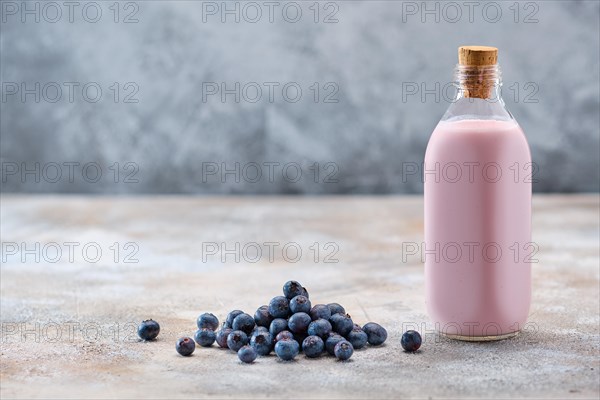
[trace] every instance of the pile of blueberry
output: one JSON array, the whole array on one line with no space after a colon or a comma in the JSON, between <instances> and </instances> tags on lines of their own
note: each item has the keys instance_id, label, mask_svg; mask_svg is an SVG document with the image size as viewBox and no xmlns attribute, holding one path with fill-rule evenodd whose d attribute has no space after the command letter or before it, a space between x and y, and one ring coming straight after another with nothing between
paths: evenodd
<instances>
[{"instance_id":1,"label":"pile of blueberry","mask_svg":"<svg viewBox=\"0 0 600 400\"><path fill-rule=\"evenodd\" d=\"M242 362L251 363L259 356L265 356L273 351L281 360L293 360L302 350L308 358L315 358L326 352L342 360L348 360L356 349L360 349L369 344L375 346L383 344L387 338L387 331L378 324L370 322L361 327L354 323L343 307L337 303L312 305L307 291L302 285L295 281L288 281L283 287L283 296L274 297L269 303L258 308L252 316L239 310L230 311L221 329L217 332L219 321L213 314L207 313L201 314L197 320L198 329L193 339L186 337L178 339L176 346L177 353L187 357L195 351L195 343L203 347L210 347L216 341L219 346L235 351Z\"/></svg>"}]
</instances>

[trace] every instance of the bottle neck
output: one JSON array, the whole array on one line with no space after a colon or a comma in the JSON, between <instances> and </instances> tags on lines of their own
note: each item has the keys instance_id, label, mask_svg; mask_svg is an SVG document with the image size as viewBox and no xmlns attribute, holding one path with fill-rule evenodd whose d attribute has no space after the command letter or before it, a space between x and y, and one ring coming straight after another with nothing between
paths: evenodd
<instances>
[{"instance_id":1,"label":"bottle neck","mask_svg":"<svg viewBox=\"0 0 600 400\"><path fill-rule=\"evenodd\" d=\"M502 101L500 88L502 84L501 71L498 64L483 66L478 66L462 65L458 64L455 69L454 73L455 81L457 85L457 99L464 98L483 99L489 101Z\"/></svg>"},{"instance_id":2,"label":"bottle neck","mask_svg":"<svg viewBox=\"0 0 600 400\"><path fill-rule=\"evenodd\" d=\"M442 121L462 119L515 120L506 107L501 95L501 89L502 81L500 68L498 64L482 66L460 65L456 66L454 73L454 81L457 88L456 94L443 117Z\"/></svg>"}]
</instances>

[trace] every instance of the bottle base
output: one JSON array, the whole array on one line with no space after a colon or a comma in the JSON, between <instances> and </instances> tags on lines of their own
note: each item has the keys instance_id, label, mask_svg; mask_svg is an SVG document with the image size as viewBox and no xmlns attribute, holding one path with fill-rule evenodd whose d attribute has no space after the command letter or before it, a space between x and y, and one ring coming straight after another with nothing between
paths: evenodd
<instances>
[{"instance_id":1,"label":"bottle base","mask_svg":"<svg viewBox=\"0 0 600 400\"><path fill-rule=\"evenodd\" d=\"M470 336L462 335L450 334L439 332L440 335L447 338L455 340L475 342L480 342L497 341L511 338L516 336L521 332L519 331L509 333L500 335L486 336Z\"/></svg>"}]
</instances>

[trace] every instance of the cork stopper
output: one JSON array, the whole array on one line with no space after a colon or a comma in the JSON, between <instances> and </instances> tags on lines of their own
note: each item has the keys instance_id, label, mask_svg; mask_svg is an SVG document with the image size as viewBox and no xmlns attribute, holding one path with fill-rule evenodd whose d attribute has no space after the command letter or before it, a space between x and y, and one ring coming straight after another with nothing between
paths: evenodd
<instances>
[{"instance_id":1,"label":"cork stopper","mask_svg":"<svg viewBox=\"0 0 600 400\"><path fill-rule=\"evenodd\" d=\"M469 66L485 66L497 64L498 54L498 49L494 47L482 46L461 46L458 51L459 64Z\"/></svg>"},{"instance_id":2,"label":"cork stopper","mask_svg":"<svg viewBox=\"0 0 600 400\"><path fill-rule=\"evenodd\" d=\"M497 64L498 56L498 49L494 47L482 46L461 46L458 50L459 69L461 70L461 75L460 84L463 89L464 97L487 99L491 97L495 83L496 72L495 68Z\"/></svg>"}]
</instances>

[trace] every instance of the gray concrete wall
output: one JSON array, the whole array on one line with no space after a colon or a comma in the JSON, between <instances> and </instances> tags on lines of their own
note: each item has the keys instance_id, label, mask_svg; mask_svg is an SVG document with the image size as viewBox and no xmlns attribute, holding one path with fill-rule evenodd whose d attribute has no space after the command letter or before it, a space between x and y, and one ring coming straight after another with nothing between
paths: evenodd
<instances>
[{"instance_id":1,"label":"gray concrete wall","mask_svg":"<svg viewBox=\"0 0 600 400\"><path fill-rule=\"evenodd\" d=\"M592 1L511 2L477 2L471 10L463 3L429 2L425 11L421 2L370 1L302 2L276 2L271 9L264 3L227 2L228 9L239 9L239 22L234 14L222 14L224 2L144 1L120 3L118 16L112 2L81 3L71 11L59 1L61 16L54 7L33 0L26 5L40 14L25 14L21 2L2 2L1 34L2 99L0 121L3 192L168 193L421 193L420 178L402 176L403 168L421 162L430 133L448 105L443 86L451 80L457 46L467 43L499 46L504 78L504 99L526 132L538 170L535 191L566 192L599 190L599 3ZM233 88L240 83L239 100L232 94L208 94L217 87ZM437 82L441 90L425 95L422 89L435 89ZM254 102L257 87L262 89L262 97ZM224 168L240 172L222 175ZM303 95L294 102L298 86Z\"/></svg>"}]
</instances>

